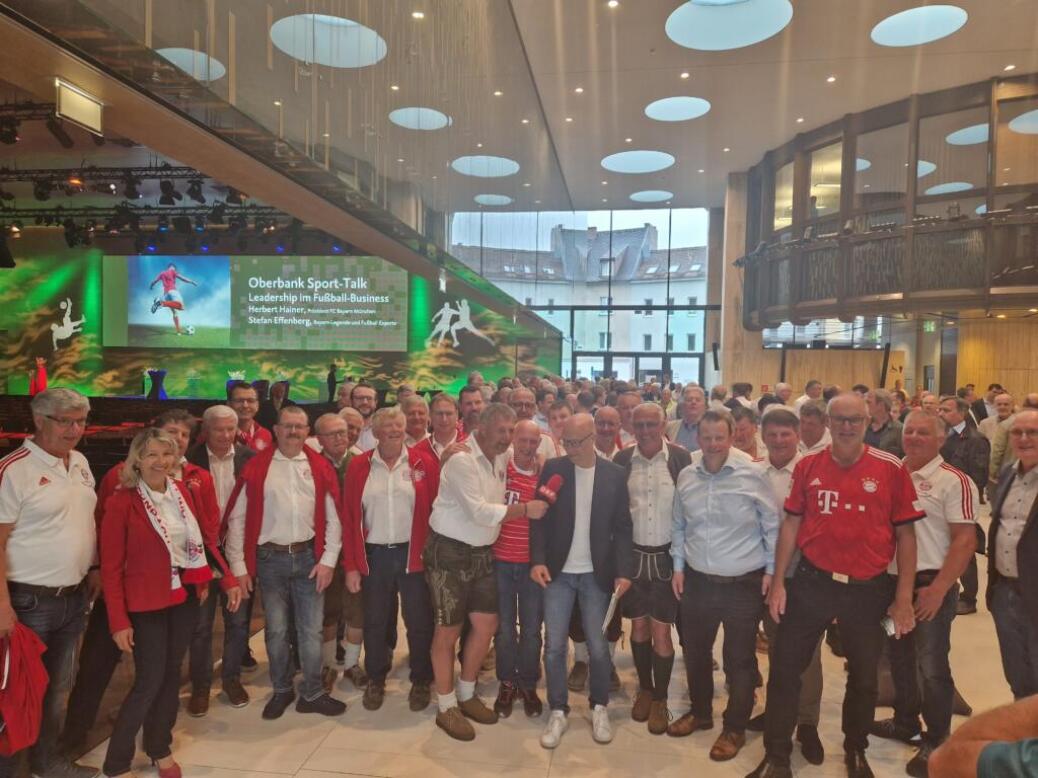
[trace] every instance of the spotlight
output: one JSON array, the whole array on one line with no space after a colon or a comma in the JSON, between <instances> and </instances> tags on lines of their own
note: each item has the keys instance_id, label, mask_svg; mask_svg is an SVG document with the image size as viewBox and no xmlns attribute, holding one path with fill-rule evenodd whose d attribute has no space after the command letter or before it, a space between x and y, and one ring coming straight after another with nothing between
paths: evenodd
<instances>
[{"instance_id":1,"label":"spotlight","mask_svg":"<svg viewBox=\"0 0 1038 778\"><path fill-rule=\"evenodd\" d=\"M176 202L183 199L183 195L175 189L173 181L166 179L160 181L160 190L161 194L158 202L163 205L175 205Z\"/></svg>"},{"instance_id":2,"label":"spotlight","mask_svg":"<svg viewBox=\"0 0 1038 778\"><path fill-rule=\"evenodd\" d=\"M37 180L33 182L33 194L35 199L42 202L49 200L53 189L53 185L51 181L47 180Z\"/></svg>"},{"instance_id":3,"label":"spotlight","mask_svg":"<svg viewBox=\"0 0 1038 778\"><path fill-rule=\"evenodd\" d=\"M225 199L225 203L233 205L242 205L246 196L241 192L233 188L228 188L228 193Z\"/></svg>"},{"instance_id":4,"label":"spotlight","mask_svg":"<svg viewBox=\"0 0 1038 778\"><path fill-rule=\"evenodd\" d=\"M168 219L164 216L159 216L157 222L157 229L159 233L164 233L169 231L170 227Z\"/></svg>"},{"instance_id":5,"label":"spotlight","mask_svg":"<svg viewBox=\"0 0 1038 778\"><path fill-rule=\"evenodd\" d=\"M9 226L6 231L8 236L12 239L20 239L22 230L20 222L15 222Z\"/></svg>"},{"instance_id":6,"label":"spotlight","mask_svg":"<svg viewBox=\"0 0 1038 778\"><path fill-rule=\"evenodd\" d=\"M334 254L340 254L343 250L341 245L337 242L332 242L331 249Z\"/></svg>"},{"instance_id":7,"label":"spotlight","mask_svg":"<svg viewBox=\"0 0 1038 778\"><path fill-rule=\"evenodd\" d=\"M245 217L240 215L234 215L228 221L228 232L231 234L235 234L247 228L247 222ZM213 221L212 214L209 219Z\"/></svg>"},{"instance_id":8,"label":"spotlight","mask_svg":"<svg viewBox=\"0 0 1038 778\"><path fill-rule=\"evenodd\" d=\"M11 268L15 267L15 263L14 258L7 244L7 240L4 236L0 235L0 268Z\"/></svg>"},{"instance_id":9,"label":"spotlight","mask_svg":"<svg viewBox=\"0 0 1038 778\"><path fill-rule=\"evenodd\" d=\"M206 253L210 250L210 245L208 241L202 241L199 247L201 252Z\"/></svg>"},{"instance_id":10,"label":"spotlight","mask_svg":"<svg viewBox=\"0 0 1038 778\"><path fill-rule=\"evenodd\" d=\"M7 145L12 145L18 142L20 138L18 132L20 124L19 120L14 117L6 117L0 120L0 143Z\"/></svg>"},{"instance_id":11,"label":"spotlight","mask_svg":"<svg viewBox=\"0 0 1038 778\"><path fill-rule=\"evenodd\" d=\"M149 241L146 246L146 250L150 253L155 253L157 250L157 244L153 241Z\"/></svg>"},{"instance_id":12,"label":"spotlight","mask_svg":"<svg viewBox=\"0 0 1038 778\"><path fill-rule=\"evenodd\" d=\"M188 184L186 191L187 196L199 204L205 204L206 200L203 194L202 189L203 180L199 179L191 179Z\"/></svg>"},{"instance_id":13,"label":"spotlight","mask_svg":"<svg viewBox=\"0 0 1038 778\"><path fill-rule=\"evenodd\" d=\"M67 245L70 248L77 246L80 241L78 231L74 221L70 218L63 221L64 238Z\"/></svg>"},{"instance_id":14,"label":"spotlight","mask_svg":"<svg viewBox=\"0 0 1038 778\"><path fill-rule=\"evenodd\" d=\"M52 116L47 119L45 125L47 129L63 148L72 148L74 145L74 141L64 128L61 122L56 118Z\"/></svg>"},{"instance_id":15,"label":"spotlight","mask_svg":"<svg viewBox=\"0 0 1038 778\"><path fill-rule=\"evenodd\" d=\"M140 180L128 173L127 173L124 179L123 195L127 199L131 200L140 199L142 195L139 190Z\"/></svg>"},{"instance_id":16,"label":"spotlight","mask_svg":"<svg viewBox=\"0 0 1038 778\"><path fill-rule=\"evenodd\" d=\"M226 205L223 203L218 203L213 207L208 216L208 223L220 225L224 224L224 220L226 209Z\"/></svg>"},{"instance_id":17,"label":"spotlight","mask_svg":"<svg viewBox=\"0 0 1038 778\"><path fill-rule=\"evenodd\" d=\"M283 242L279 241L275 246L276 252L280 254L285 252L285 246Z\"/></svg>"},{"instance_id":18,"label":"spotlight","mask_svg":"<svg viewBox=\"0 0 1038 778\"><path fill-rule=\"evenodd\" d=\"M204 216L199 215L195 218L195 222L194 229L196 233L203 233L206 228L206 220Z\"/></svg>"},{"instance_id":19,"label":"spotlight","mask_svg":"<svg viewBox=\"0 0 1038 778\"><path fill-rule=\"evenodd\" d=\"M190 233L192 229L192 224L190 218L186 216L175 216L171 221L174 231L178 233L185 234Z\"/></svg>"}]
</instances>

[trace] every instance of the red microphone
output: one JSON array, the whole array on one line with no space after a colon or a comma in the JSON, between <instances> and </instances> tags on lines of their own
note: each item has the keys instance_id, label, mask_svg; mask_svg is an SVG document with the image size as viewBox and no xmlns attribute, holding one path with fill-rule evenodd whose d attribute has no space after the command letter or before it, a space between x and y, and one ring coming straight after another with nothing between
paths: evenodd
<instances>
[{"instance_id":1,"label":"red microphone","mask_svg":"<svg viewBox=\"0 0 1038 778\"><path fill-rule=\"evenodd\" d=\"M550 477L545 484L541 485L537 490L537 494L548 503L552 505L556 502L558 490L562 487L564 481L561 475L555 474Z\"/></svg>"}]
</instances>

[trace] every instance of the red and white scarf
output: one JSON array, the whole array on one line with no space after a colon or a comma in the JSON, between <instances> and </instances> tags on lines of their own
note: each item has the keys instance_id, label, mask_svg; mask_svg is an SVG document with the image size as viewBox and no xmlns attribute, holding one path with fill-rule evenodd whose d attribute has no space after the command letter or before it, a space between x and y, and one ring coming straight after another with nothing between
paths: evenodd
<instances>
[{"instance_id":1,"label":"red and white scarf","mask_svg":"<svg viewBox=\"0 0 1038 778\"><path fill-rule=\"evenodd\" d=\"M187 560L183 568L171 563L171 588L174 592L182 588L181 574L182 570L189 583L195 583L199 577L191 572L208 568L202 536L196 518L186 503L181 492L172 479L166 478L166 493L174 496L180 519L186 528L186 537L185 548ZM173 539L164 515L154 504L144 483L138 483L137 491L153 528L164 542L169 553L171 562L174 558L173 549Z\"/></svg>"}]
</instances>

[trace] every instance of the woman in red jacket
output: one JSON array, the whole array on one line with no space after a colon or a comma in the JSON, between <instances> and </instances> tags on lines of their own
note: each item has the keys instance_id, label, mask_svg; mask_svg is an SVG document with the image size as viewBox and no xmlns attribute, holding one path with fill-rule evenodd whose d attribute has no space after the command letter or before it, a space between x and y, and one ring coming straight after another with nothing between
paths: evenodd
<instances>
[{"instance_id":1,"label":"woman in red jacket","mask_svg":"<svg viewBox=\"0 0 1038 778\"><path fill-rule=\"evenodd\" d=\"M177 717L180 666L194 630L200 599L205 599L213 573L207 561L211 558L218 566L231 611L238 609L242 594L217 545L217 527L204 517L204 512L190 489L170 477L179 459L179 445L168 433L151 427L135 436L121 474L122 487L107 500L101 528L101 563L102 581L112 637L121 650L135 654L136 682L121 707L108 748L103 770L105 776L129 776L137 732L144 726L143 749L158 767L161 778L180 778L181 771L171 754L172 730Z\"/></svg>"}]
</instances>

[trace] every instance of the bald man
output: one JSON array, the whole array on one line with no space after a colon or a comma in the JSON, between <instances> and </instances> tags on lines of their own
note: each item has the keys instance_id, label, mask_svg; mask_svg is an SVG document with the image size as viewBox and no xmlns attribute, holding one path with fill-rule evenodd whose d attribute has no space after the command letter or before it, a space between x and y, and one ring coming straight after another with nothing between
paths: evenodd
<instances>
[{"instance_id":1,"label":"bald man","mask_svg":"<svg viewBox=\"0 0 1038 778\"><path fill-rule=\"evenodd\" d=\"M595 429L595 449L598 455L610 461L619 449L619 443L618 434L620 430L620 415L616 408L609 406L599 408L594 417Z\"/></svg>"}]
</instances>

